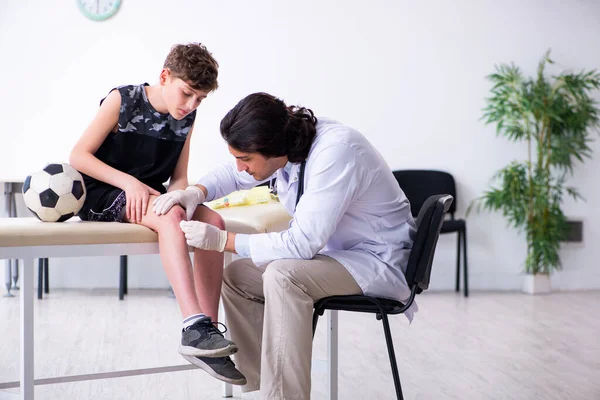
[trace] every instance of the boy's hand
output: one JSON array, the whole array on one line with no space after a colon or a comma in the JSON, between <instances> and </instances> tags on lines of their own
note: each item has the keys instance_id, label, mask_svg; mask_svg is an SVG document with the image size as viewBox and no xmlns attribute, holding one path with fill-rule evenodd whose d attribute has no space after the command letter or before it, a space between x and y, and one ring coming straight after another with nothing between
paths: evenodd
<instances>
[{"instance_id":1,"label":"boy's hand","mask_svg":"<svg viewBox=\"0 0 600 400\"><path fill-rule=\"evenodd\" d=\"M142 216L146 214L148 208L149 196L154 195L159 196L160 192L134 178L133 177L125 188L126 200L126 216L129 221L135 223L140 223L142 219Z\"/></svg>"},{"instance_id":2,"label":"boy's hand","mask_svg":"<svg viewBox=\"0 0 600 400\"><path fill-rule=\"evenodd\" d=\"M210 250L223 252L225 248L227 240L227 232L216 227L216 226L197 221L181 221L180 226L185 235L187 244L194 247L205 250Z\"/></svg>"},{"instance_id":3,"label":"boy's hand","mask_svg":"<svg viewBox=\"0 0 600 400\"><path fill-rule=\"evenodd\" d=\"M193 185L188 187L184 190L175 190L162 195L153 201L153 211L158 215L166 214L174 205L179 204L186 210L187 221L191 219L198 205L205 201L205 196L203 192L199 187Z\"/></svg>"}]
</instances>

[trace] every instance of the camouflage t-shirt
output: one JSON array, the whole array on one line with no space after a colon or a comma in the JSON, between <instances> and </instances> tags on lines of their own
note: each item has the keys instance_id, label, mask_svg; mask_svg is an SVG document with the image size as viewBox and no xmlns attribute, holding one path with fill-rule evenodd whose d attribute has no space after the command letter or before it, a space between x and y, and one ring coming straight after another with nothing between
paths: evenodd
<instances>
[{"instance_id":1,"label":"camouflage t-shirt","mask_svg":"<svg viewBox=\"0 0 600 400\"><path fill-rule=\"evenodd\" d=\"M121 96L121 104L117 132L110 132L95 154L99 160L116 169L133 176L145 184L162 193L165 193L164 183L172 176L189 132L195 120L196 110L180 120L176 120L168 113L161 113L155 110L148 100L144 87L149 85L145 83L140 85L121 86L111 90L118 90ZM99 215L108 212L121 194L122 190L83 174L87 192L85 203L79 215L82 219L103 220Z\"/></svg>"}]
</instances>

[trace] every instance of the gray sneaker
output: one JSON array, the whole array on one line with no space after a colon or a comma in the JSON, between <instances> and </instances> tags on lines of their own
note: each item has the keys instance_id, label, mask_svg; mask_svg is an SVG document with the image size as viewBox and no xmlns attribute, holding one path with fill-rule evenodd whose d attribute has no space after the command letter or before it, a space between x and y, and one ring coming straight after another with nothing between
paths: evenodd
<instances>
[{"instance_id":1,"label":"gray sneaker","mask_svg":"<svg viewBox=\"0 0 600 400\"><path fill-rule=\"evenodd\" d=\"M204 317L182 331L182 335L181 344L178 349L179 353L185 356L220 357L228 356L237 352L238 348L235 343L224 338L223 335L213 324L210 317Z\"/></svg>"},{"instance_id":2,"label":"gray sneaker","mask_svg":"<svg viewBox=\"0 0 600 400\"><path fill-rule=\"evenodd\" d=\"M216 358L206 357L183 356L186 360L202 369L210 375L222 381L236 385L246 385L246 378L236 367L230 357L220 357Z\"/></svg>"}]
</instances>

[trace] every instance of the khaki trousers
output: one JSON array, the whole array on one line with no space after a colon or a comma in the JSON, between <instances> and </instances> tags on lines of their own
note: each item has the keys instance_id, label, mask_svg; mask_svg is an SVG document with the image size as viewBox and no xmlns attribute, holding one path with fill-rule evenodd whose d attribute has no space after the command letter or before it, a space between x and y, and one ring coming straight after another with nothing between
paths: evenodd
<instances>
[{"instance_id":1,"label":"khaki trousers","mask_svg":"<svg viewBox=\"0 0 600 400\"><path fill-rule=\"evenodd\" d=\"M260 400L305 400L311 397L312 315L314 302L324 297L338 295L362 294L361 289L351 275L340 263L329 257L317 255L313 260L293 259L275 260L264 268L257 268L250 259L239 259L225 267L222 295L224 309L231 338L239 347L239 351L234 357L237 368L247 377L247 384L241 389L246 392L260 389Z\"/></svg>"}]
</instances>

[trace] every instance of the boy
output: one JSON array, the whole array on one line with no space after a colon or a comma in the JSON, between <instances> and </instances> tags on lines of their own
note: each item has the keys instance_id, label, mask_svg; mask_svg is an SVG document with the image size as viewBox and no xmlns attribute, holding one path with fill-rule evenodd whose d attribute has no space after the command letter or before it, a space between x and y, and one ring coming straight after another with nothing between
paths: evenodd
<instances>
[{"instance_id":1,"label":"boy","mask_svg":"<svg viewBox=\"0 0 600 400\"><path fill-rule=\"evenodd\" d=\"M219 298L223 273L223 254L215 251L195 250L193 269L184 235L179 226L180 221L193 219L224 228L224 224L219 215L204 206L196 207L205 197L201 190L193 186L189 187L187 179L190 142L197 108L209 93L217 89L218 64L206 47L198 43L174 45L167 57L156 85L148 84L121 86L112 90L100 103L99 111L71 152L70 164L83 174L87 191L86 201L79 214L81 220L137 223L148 227L158 233L161 261L174 292L183 317L182 339L179 351L185 359L203 369L214 377L233 384L243 385L247 380L235 367L229 356L237 351L237 344L225 339L212 322L217 320ZM163 185L170 178L168 191L181 190L191 195L192 202L183 203L160 216L148 211L155 199L166 191Z\"/></svg>"}]
</instances>

